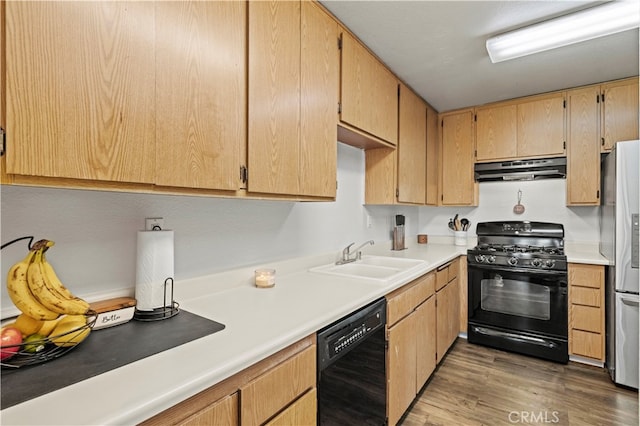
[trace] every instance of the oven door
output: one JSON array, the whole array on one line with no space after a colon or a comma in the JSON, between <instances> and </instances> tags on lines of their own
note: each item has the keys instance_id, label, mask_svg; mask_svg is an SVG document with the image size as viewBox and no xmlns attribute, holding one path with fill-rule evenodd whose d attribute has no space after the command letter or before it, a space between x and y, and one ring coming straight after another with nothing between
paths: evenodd
<instances>
[{"instance_id":1,"label":"oven door","mask_svg":"<svg viewBox=\"0 0 640 426\"><path fill-rule=\"evenodd\" d=\"M534 270L474 264L468 267L468 316L470 324L482 325L498 327L502 329L568 339L567 272L558 271Z\"/></svg>"}]
</instances>

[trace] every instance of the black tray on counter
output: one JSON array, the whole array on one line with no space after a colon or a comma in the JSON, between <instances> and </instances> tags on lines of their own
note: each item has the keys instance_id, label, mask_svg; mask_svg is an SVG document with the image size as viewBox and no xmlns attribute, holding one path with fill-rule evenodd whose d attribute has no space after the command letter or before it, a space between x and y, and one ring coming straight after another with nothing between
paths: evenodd
<instances>
[{"instance_id":1,"label":"black tray on counter","mask_svg":"<svg viewBox=\"0 0 640 426\"><path fill-rule=\"evenodd\" d=\"M133 320L121 325L94 331L74 349L63 356L44 363L15 369L3 369L0 374L0 385L3 390L0 394L0 408L4 409L136 361L225 329L224 325L181 309L179 314L165 320L150 322L144 322Z\"/></svg>"}]
</instances>

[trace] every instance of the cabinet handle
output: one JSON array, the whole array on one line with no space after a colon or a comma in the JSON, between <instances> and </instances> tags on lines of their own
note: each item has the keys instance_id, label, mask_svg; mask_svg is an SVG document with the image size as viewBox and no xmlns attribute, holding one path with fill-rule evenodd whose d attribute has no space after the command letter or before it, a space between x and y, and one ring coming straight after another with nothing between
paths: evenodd
<instances>
[{"instance_id":1,"label":"cabinet handle","mask_svg":"<svg viewBox=\"0 0 640 426\"><path fill-rule=\"evenodd\" d=\"M0 157L4 156L6 152L6 133L4 129L5 128L0 127Z\"/></svg>"}]
</instances>

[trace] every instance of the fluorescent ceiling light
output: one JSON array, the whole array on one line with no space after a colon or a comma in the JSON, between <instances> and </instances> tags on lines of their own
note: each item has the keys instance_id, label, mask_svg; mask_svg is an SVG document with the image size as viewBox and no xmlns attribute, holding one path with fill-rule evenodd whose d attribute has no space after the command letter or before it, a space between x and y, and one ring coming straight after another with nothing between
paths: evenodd
<instances>
[{"instance_id":1,"label":"fluorescent ceiling light","mask_svg":"<svg viewBox=\"0 0 640 426\"><path fill-rule=\"evenodd\" d=\"M491 61L495 63L528 55L620 32L639 27L640 17L640 3L636 0L629 1L615 1L529 26L493 37L487 40L486 45Z\"/></svg>"}]
</instances>

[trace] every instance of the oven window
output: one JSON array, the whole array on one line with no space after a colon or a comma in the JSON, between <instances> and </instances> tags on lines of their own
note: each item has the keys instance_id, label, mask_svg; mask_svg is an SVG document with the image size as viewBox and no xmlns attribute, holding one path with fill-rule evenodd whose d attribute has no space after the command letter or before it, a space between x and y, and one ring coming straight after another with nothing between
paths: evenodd
<instances>
[{"instance_id":1,"label":"oven window","mask_svg":"<svg viewBox=\"0 0 640 426\"><path fill-rule=\"evenodd\" d=\"M550 320L551 314L550 287L523 281L504 279L500 274L495 274L491 279L481 279L481 306L482 310L531 318L545 320Z\"/></svg>"}]
</instances>

